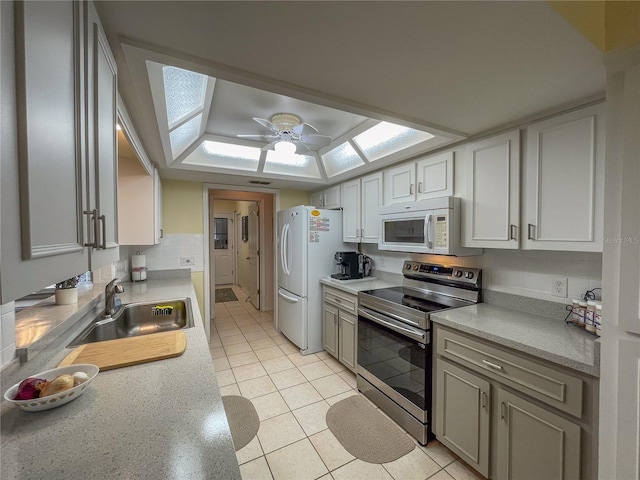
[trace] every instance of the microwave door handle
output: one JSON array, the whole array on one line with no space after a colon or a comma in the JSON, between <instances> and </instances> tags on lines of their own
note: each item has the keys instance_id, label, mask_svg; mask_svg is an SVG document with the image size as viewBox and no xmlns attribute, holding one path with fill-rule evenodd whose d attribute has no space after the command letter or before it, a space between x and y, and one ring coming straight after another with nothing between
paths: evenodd
<instances>
[{"instance_id":1,"label":"microwave door handle","mask_svg":"<svg viewBox=\"0 0 640 480\"><path fill-rule=\"evenodd\" d=\"M432 218L432 214L427 214L425 217L425 237L427 246L430 250L432 247L432 243L430 233L431 222Z\"/></svg>"}]
</instances>

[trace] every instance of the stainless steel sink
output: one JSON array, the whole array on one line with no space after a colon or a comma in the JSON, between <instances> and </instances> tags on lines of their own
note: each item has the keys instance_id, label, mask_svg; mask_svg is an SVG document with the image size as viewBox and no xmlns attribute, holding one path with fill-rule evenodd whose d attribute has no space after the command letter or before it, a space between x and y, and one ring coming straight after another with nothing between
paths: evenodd
<instances>
[{"instance_id":1,"label":"stainless steel sink","mask_svg":"<svg viewBox=\"0 0 640 480\"><path fill-rule=\"evenodd\" d=\"M118 308L112 317L105 319L98 317L85 328L68 346L70 348L89 343L139 336L194 327L190 298L165 301L125 304Z\"/></svg>"}]
</instances>

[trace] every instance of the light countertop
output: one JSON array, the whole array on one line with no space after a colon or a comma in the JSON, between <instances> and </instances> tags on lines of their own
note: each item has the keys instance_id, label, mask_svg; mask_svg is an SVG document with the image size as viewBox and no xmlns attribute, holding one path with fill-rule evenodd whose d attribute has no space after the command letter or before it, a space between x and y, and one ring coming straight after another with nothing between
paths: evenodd
<instances>
[{"instance_id":1,"label":"light countertop","mask_svg":"<svg viewBox=\"0 0 640 480\"><path fill-rule=\"evenodd\" d=\"M120 295L122 302L155 301L191 297L195 327L184 330L187 340L186 351L182 356L99 373L82 396L66 405L44 412L24 412L3 400L0 419L2 457L0 477L4 479L39 479L43 478L88 479L124 478L147 479L241 478L194 290L189 277L123 284L125 292ZM56 366L71 351L63 348L88 322L79 321L57 340L53 346L39 352L37 358L21 365L10 375L19 379Z\"/></svg>"},{"instance_id":2,"label":"light countertop","mask_svg":"<svg viewBox=\"0 0 640 480\"><path fill-rule=\"evenodd\" d=\"M354 295L357 295L359 291L368 290L398 286L399 284L371 277L366 277L362 279L346 280L338 280L330 277L326 277L320 280L321 284L333 287Z\"/></svg>"},{"instance_id":3,"label":"light countertop","mask_svg":"<svg viewBox=\"0 0 640 480\"><path fill-rule=\"evenodd\" d=\"M433 322L534 356L599 378L600 363L599 344L596 337L562 321L482 303L475 305L454 309L432 314L431 318Z\"/></svg>"}]
</instances>

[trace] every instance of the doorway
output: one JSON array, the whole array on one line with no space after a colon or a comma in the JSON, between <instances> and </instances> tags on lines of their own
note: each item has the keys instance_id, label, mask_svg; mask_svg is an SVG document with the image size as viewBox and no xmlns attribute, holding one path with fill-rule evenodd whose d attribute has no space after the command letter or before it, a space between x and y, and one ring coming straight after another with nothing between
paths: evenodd
<instances>
[{"instance_id":1,"label":"doorway","mask_svg":"<svg viewBox=\"0 0 640 480\"><path fill-rule=\"evenodd\" d=\"M214 320L217 306L221 314L234 307L234 302L220 302L216 305L216 289L228 288L233 291L237 300L248 313L256 316L267 315L273 310L275 302L275 276L274 269L275 247L274 225L278 191L270 189L227 190L225 186L204 184L206 229L209 233L205 239L205 250L208 254L205 259L205 315ZM235 257L232 263L235 279L223 275L227 264L221 264L220 259L216 259L216 254L223 255L215 250L232 250L222 248L216 249L216 218L223 218L220 213L231 214L231 221L227 220L227 241L231 241L231 236L235 237ZM207 333L210 333L211 322L205 322ZM220 234L224 229L222 222L218 221ZM223 235L218 235L218 243L222 246ZM223 270L222 279L218 270ZM223 298L219 291L218 298Z\"/></svg>"}]
</instances>

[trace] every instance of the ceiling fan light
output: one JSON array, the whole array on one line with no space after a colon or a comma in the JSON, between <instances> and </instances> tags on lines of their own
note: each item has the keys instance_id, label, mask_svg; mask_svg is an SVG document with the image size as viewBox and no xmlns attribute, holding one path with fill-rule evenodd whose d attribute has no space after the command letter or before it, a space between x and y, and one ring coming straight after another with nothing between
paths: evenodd
<instances>
[{"instance_id":1,"label":"ceiling fan light","mask_svg":"<svg viewBox=\"0 0 640 480\"><path fill-rule=\"evenodd\" d=\"M296 145L290 142L286 141L278 141L274 146L274 150L281 153L294 154L295 154L296 150Z\"/></svg>"}]
</instances>

